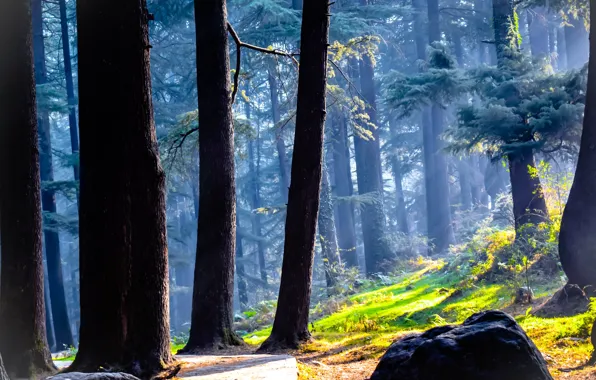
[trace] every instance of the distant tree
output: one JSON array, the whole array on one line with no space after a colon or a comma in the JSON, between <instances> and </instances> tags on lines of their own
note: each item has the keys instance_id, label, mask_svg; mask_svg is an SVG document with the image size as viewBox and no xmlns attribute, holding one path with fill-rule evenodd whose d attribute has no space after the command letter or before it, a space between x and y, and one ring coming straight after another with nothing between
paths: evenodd
<instances>
[{"instance_id":1,"label":"distant tree","mask_svg":"<svg viewBox=\"0 0 596 380\"><path fill-rule=\"evenodd\" d=\"M333 205L331 197L331 189L327 167L325 160L323 160L322 176L320 194L320 203L318 219L318 225L319 237L327 287L327 292L329 296L334 294L337 283L337 276L339 272L341 263L339 254L336 230Z\"/></svg>"},{"instance_id":2,"label":"distant tree","mask_svg":"<svg viewBox=\"0 0 596 380\"><path fill-rule=\"evenodd\" d=\"M322 172L324 127L326 114L327 52L329 25L329 5L327 1L313 0L304 0L301 39L301 61L299 73L296 128L291 181L285 230L286 234L279 299L271 334L260 348L261 352L285 348L296 348L300 343L310 339L308 324L317 218L319 210L319 200Z\"/></svg>"},{"instance_id":3,"label":"distant tree","mask_svg":"<svg viewBox=\"0 0 596 380\"><path fill-rule=\"evenodd\" d=\"M8 0L0 2L0 79L0 210L0 244L2 248L0 284L2 291L0 303L0 350L11 378L35 378L45 373L54 371L46 336L44 298L44 277L42 251L42 226L40 174L37 129L36 97L33 59L31 5L29 1Z\"/></svg>"},{"instance_id":4,"label":"distant tree","mask_svg":"<svg viewBox=\"0 0 596 380\"><path fill-rule=\"evenodd\" d=\"M180 353L189 354L212 349L240 345L243 341L233 332L233 304L236 231L236 204L234 150L234 130L232 112L226 0L195 0L195 13L197 54L198 116L200 125L199 140L199 211L192 314L189 340Z\"/></svg>"},{"instance_id":5,"label":"distant tree","mask_svg":"<svg viewBox=\"0 0 596 380\"><path fill-rule=\"evenodd\" d=\"M596 193L596 178L594 174L596 162L596 153L593 148L596 141L596 32L596 28L590 28L590 55L588 69L586 103L578 162L573 183L563 215L559 237L559 254L562 266L570 284L576 284L593 294L596 290L596 236L594 232L596 228L596 207L592 201ZM590 16L592 25L596 25L596 11L591 11ZM589 2L594 5L593 1Z\"/></svg>"},{"instance_id":6,"label":"distant tree","mask_svg":"<svg viewBox=\"0 0 596 380\"><path fill-rule=\"evenodd\" d=\"M145 1L113 1L81 0L77 5L79 80L81 134L80 251L81 321L79 350L70 371L96 372L101 368L121 368L140 377L149 378L164 370L173 360L170 351L168 270L165 216L165 177L160 164L154 127L149 66L148 23L151 17L147 10ZM111 10L118 9L110 18L101 17ZM105 33L96 33L105 26Z\"/></svg>"},{"instance_id":7,"label":"distant tree","mask_svg":"<svg viewBox=\"0 0 596 380\"><path fill-rule=\"evenodd\" d=\"M51 302L53 327L56 347L59 350L74 346L74 342L71 331L65 295L59 234L54 225L52 218L46 218L44 227L45 249L48 273L50 297ZM34 0L32 4L33 36L33 41L36 85L41 87L48 84L43 31L42 8L42 0ZM54 168L52 160L52 140L50 130L50 120L48 111L40 107L38 111L38 121L40 160L40 173L42 184L54 182ZM41 199L43 212L57 213L55 191L52 187L46 188L42 187Z\"/></svg>"}]
</instances>

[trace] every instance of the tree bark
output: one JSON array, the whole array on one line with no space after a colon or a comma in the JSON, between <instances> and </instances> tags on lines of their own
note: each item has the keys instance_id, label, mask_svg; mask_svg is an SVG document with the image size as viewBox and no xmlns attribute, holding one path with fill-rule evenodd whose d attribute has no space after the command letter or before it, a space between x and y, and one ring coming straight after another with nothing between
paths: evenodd
<instances>
[{"instance_id":1,"label":"tree bark","mask_svg":"<svg viewBox=\"0 0 596 380\"><path fill-rule=\"evenodd\" d=\"M199 119L201 124L199 136L199 159L201 163L199 175L199 210L198 231L191 326L189 341L180 353L193 354L201 351L243 344L241 340L233 331L233 306L236 228L236 203L234 160L234 133L231 104L230 75L226 5L226 0L195 0L195 18L197 41L197 71Z\"/></svg>"},{"instance_id":2,"label":"tree bark","mask_svg":"<svg viewBox=\"0 0 596 380\"><path fill-rule=\"evenodd\" d=\"M325 161L323 160L322 174L320 196L320 203L318 219L318 229L325 274L328 296L335 294L335 288L337 284L337 275L339 272L341 263L339 254L336 230L334 216L334 211L331 196L331 191L328 174Z\"/></svg>"},{"instance_id":3,"label":"tree bark","mask_svg":"<svg viewBox=\"0 0 596 380\"><path fill-rule=\"evenodd\" d=\"M74 90L70 46L70 40L68 27L68 23L65 0L58 0L59 6L62 41L64 65L67 99L69 110L69 127L71 146L71 151L73 155L79 155L79 138L78 125L76 113L76 102ZM75 181L80 181L80 170L78 160L74 160L73 171ZM77 201L79 196L79 192L77 189Z\"/></svg>"},{"instance_id":4,"label":"tree bark","mask_svg":"<svg viewBox=\"0 0 596 380\"><path fill-rule=\"evenodd\" d=\"M60 350L74 346L67 308L63 278L59 235L56 225L50 221L44 226L45 250L47 264L52 315L56 348ZM47 84L47 72L45 60L45 52L43 31L42 0L34 0L32 4L33 41L35 70L35 78L37 86ZM40 159L40 176L42 183L49 183L54 181L54 172L52 158L52 145L49 114L47 110L39 109L37 122L38 124ZM42 189L41 197L42 203L42 210L52 214L56 214L55 190Z\"/></svg>"},{"instance_id":5,"label":"tree bark","mask_svg":"<svg viewBox=\"0 0 596 380\"><path fill-rule=\"evenodd\" d=\"M536 169L533 152L531 148L524 148L520 153L510 154L508 156L513 204L513 210L516 232L521 232L522 227L529 224L536 225L548 220L548 212L539 177L530 172Z\"/></svg>"},{"instance_id":6,"label":"tree bark","mask_svg":"<svg viewBox=\"0 0 596 380\"><path fill-rule=\"evenodd\" d=\"M279 128L276 138L276 147L278 156L280 175L280 190L284 203L287 203L288 199L288 192L290 185L290 166L288 162L282 127L280 124L281 118L280 114L278 88L276 73L276 67L275 60L269 57L268 76L268 82L270 90L271 107L272 117L275 129Z\"/></svg>"},{"instance_id":7,"label":"tree bark","mask_svg":"<svg viewBox=\"0 0 596 380\"><path fill-rule=\"evenodd\" d=\"M559 237L559 254L563 269L568 278L569 283L578 285L582 288L589 286L586 290L593 295L596 288L596 236L596 204L593 200L596 195L596 73L596 28L590 28L590 55L588 71L588 82L586 98L586 104L579 156L574 180L563 215ZM596 12L591 12L590 19L592 25L596 25Z\"/></svg>"},{"instance_id":8,"label":"tree bark","mask_svg":"<svg viewBox=\"0 0 596 380\"><path fill-rule=\"evenodd\" d=\"M296 127L291 181L286 221L283 264L278 305L271 334L258 350L265 351L286 348L296 348L300 343L310 339L308 323L317 217L318 217L323 155L323 141L326 112L327 46L329 39L329 5L327 1L311 0L304 0L304 6L301 31L301 61L299 72Z\"/></svg>"},{"instance_id":9,"label":"tree bark","mask_svg":"<svg viewBox=\"0 0 596 380\"><path fill-rule=\"evenodd\" d=\"M366 54L360 62L360 81L362 94L366 103L366 112L369 117L368 121L376 126L371 131L373 136L367 140L355 135L354 140L355 149L358 187L359 195L368 195L373 199L363 203L361 212L363 237L365 254L366 273L370 275L386 270L385 265L392 260L385 238L386 220L383 204L383 193L382 170L380 150L380 136L378 125L376 106L376 98L372 57Z\"/></svg>"},{"instance_id":10,"label":"tree bark","mask_svg":"<svg viewBox=\"0 0 596 380\"><path fill-rule=\"evenodd\" d=\"M81 321L79 350L70 371L96 372L101 368L121 368L143 378L155 375L172 362L169 344L169 304L167 246L165 218L165 176L159 161L151 98L148 29L149 14L144 0L133 2L81 0L77 3L80 112L81 130L80 243L80 269ZM104 33L96 32L105 27ZM112 14L107 18L101 15Z\"/></svg>"},{"instance_id":11,"label":"tree bark","mask_svg":"<svg viewBox=\"0 0 596 380\"><path fill-rule=\"evenodd\" d=\"M2 292L0 304L0 350L4 357L7 373L13 378L33 378L45 373L54 371L46 336L44 298L44 280L42 250L42 226L39 155L38 148L36 100L33 59L31 6L29 1L5 0L0 2L0 78L0 210L0 244L2 248L0 285Z\"/></svg>"},{"instance_id":12,"label":"tree bark","mask_svg":"<svg viewBox=\"0 0 596 380\"><path fill-rule=\"evenodd\" d=\"M335 183L335 195L338 197L349 197L353 195L353 186L351 177L350 154L348 145L347 124L343 115L339 121L340 116L336 114L332 118L332 122L334 126L332 141L333 156ZM354 212L352 203L344 201L342 202L336 202L337 212L337 231L338 243L341 254L342 261L347 267L352 268L358 267L358 260L356 248L357 243L354 220Z\"/></svg>"}]
</instances>

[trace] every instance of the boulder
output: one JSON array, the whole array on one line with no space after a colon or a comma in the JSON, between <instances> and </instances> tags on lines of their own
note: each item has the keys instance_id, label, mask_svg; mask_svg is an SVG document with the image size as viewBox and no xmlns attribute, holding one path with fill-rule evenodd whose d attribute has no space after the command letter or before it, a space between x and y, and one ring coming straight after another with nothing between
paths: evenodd
<instances>
[{"instance_id":1,"label":"boulder","mask_svg":"<svg viewBox=\"0 0 596 380\"><path fill-rule=\"evenodd\" d=\"M490 380L552 380L545 361L534 344L511 316L499 311L487 311L475 314L459 325L449 325L434 328L420 334L409 335L393 343L381 359L370 380L417 380L446 379L469 380L475 379Z\"/></svg>"},{"instance_id":2,"label":"boulder","mask_svg":"<svg viewBox=\"0 0 596 380\"><path fill-rule=\"evenodd\" d=\"M116 372L112 373L108 372L94 373L87 373L74 372L70 373L63 373L47 378L47 380L140 380L134 376L129 374Z\"/></svg>"}]
</instances>

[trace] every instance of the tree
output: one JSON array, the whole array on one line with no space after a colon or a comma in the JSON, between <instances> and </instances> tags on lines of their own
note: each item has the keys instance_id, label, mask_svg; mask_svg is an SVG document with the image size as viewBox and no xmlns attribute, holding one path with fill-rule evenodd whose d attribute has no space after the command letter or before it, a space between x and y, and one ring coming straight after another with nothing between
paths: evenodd
<instances>
[{"instance_id":1,"label":"tree","mask_svg":"<svg viewBox=\"0 0 596 380\"><path fill-rule=\"evenodd\" d=\"M282 267L282 274L277 308L271 334L261 346L259 351L269 351L284 348L295 348L301 343L311 338L308 328L314 249L322 172L324 127L326 115L327 53L329 26L329 5L327 1L313 0L304 0L301 33L301 61L299 73L296 128L291 180L285 230L286 234Z\"/></svg>"},{"instance_id":2,"label":"tree","mask_svg":"<svg viewBox=\"0 0 596 380\"><path fill-rule=\"evenodd\" d=\"M590 55L588 66L588 71L586 103L579 155L574 179L563 215L559 237L559 253L561 264L570 284L577 284L582 288L589 286L587 290L590 294L594 294L596 283L596 253L594 249L596 245L596 238L594 234L596 227L596 208L591 200L596 194L596 179L594 174L596 159L596 153L593 147L596 140L596 110L594 106L596 102L596 54L596 28L590 28ZM592 23L596 23L596 12L592 11L590 17ZM591 1L592 7L595 2Z\"/></svg>"},{"instance_id":3,"label":"tree","mask_svg":"<svg viewBox=\"0 0 596 380\"><path fill-rule=\"evenodd\" d=\"M44 280L42 250L42 227L40 174L37 129L36 95L33 62L31 6L29 1L9 0L0 2L0 90L0 210L0 243L2 248L0 286L2 290L0 301L0 346L6 365L6 369L12 378L33 378L45 373L54 371L46 336L44 300Z\"/></svg>"},{"instance_id":4,"label":"tree","mask_svg":"<svg viewBox=\"0 0 596 380\"><path fill-rule=\"evenodd\" d=\"M149 62L148 22L151 18L144 1L112 1L82 0L77 3L80 112L81 127L80 246L81 325L79 350L70 371L96 372L101 368L121 368L140 377L149 378L164 370L172 361L169 344L168 270L165 216L165 177L159 161L153 116ZM118 9L109 19L101 16ZM105 33L96 32L105 27Z\"/></svg>"},{"instance_id":5,"label":"tree","mask_svg":"<svg viewBox=\"0 0 596 380\"><path fill-rule=\"evenodd\" d=\"M195 0L195 16L197 43L197 56L198 114L200 126L199 139L199 211L192 314L189 341L179 353L192 354L206 349L221 348L242 344L241 340L233 331L233 308L236 226L234 143L234 134L231 103L227 13L225 0Z\"/></svg>"},{"instance_id":6,"label":"tree","mask_svg":"<svg viewBox=\"0 0 596 380\"><path fill-rule=\"evenodd\" d=\"M330 296L334 294L337 281L337 274L340 269L340 260L334 216L334 210L331 198L331 191L326 163L323 161L320 195L320 203L318 219L318 223L319 237L324 267L328 295Z\"/></svg>"},{"instance_id":7,"label":"tree","mask_svg":"<svg viewBox=\"0 0 596 380\"><path fill-rule=\"evenodd\" d=\"M64 287L59 235L54 223L51 218L47 218L44 230L45 246L48 274L53 326L56 348L60 350L74 346L66 302ZM43 30L42 9L42 0L34 0L32 5L33 39L36 86L43 86L47 84L47 76ZM40 165L40 173L42 184L54 182L54 169L52 159L52 144L50 130L49 112L40 107L37 120L39 135ZM51 188L42 188L41 198L43 212L55 214L57 210L56 206L55 191Z\"/></svg>"}]
</instances>

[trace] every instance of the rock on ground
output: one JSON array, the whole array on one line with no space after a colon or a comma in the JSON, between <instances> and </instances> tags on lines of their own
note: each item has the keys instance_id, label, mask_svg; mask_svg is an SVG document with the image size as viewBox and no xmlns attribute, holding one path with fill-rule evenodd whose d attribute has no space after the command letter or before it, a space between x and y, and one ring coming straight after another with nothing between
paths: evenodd
<instances>
[{"instance_id":1,"label":"rock on ground","mask_svg":"<svg viewBox=\"0 0 596 380\"><path fill-rule=\"evenodd\" d=\"M139 380L138 378L129 374L123 373L83 373L74 372L68 373L60 374L47 378L47 380Z\"/></svg>"},{"instance_id":2,"label":"rock on ground","mask_svg":"<svg viewBox=\"0 0 596 380\"><path fill-rule=\"evenodd\" d=\"M474 379L491 380L552 380L545 361L538 349L512 317L500 311L487 311L475 314L459 325L443 326L431 329L421 334L410 335L395 342L382 357L370 380L395 380L399 379L418 380L445 379L470 380Z\"/></svg>"}]
</instances>

